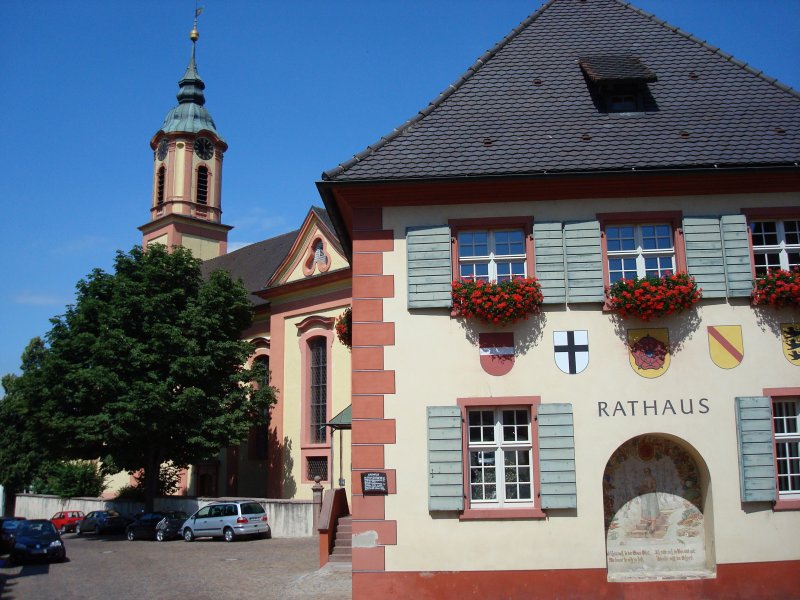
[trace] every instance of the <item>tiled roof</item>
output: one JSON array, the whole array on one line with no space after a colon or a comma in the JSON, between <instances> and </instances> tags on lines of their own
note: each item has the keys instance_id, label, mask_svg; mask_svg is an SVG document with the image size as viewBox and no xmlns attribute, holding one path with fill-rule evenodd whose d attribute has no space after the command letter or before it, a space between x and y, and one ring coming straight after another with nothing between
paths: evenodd
<instances>
[{"instance_id":1,"label":"tiled roof","mask_svg":"<svg viewBox=\"0 0 800 600\"><path fill-rule=\"evenodd\" d=\"M246 288L250 293L249 298L254 306L266 304L265 300L251 293L263 289L266 284L291 248L300 230L296 230L250 245L216 258L208 260L202 263L201 270L204 276L208 276L213 270L222 269L227 270L234 279L241 279Z\"/></svg>"},{"instance_id":2,"label":"tiled roof","mask_svg":"<svg viewBox=\"0 0 800 600\"><path fill-rule=\"evenodd\" d=\"M620 0L551 0L480 58L470 69L418 115L347 162L323 174L324 180L343 181L433 178L599 171L789 165L800 161L800 94L707 44ZM658 79L647 84L657 109L640 113L604 113L595 106L579 63L580 58L600 56L636 56Z\"/></svg>"}]
</instances>

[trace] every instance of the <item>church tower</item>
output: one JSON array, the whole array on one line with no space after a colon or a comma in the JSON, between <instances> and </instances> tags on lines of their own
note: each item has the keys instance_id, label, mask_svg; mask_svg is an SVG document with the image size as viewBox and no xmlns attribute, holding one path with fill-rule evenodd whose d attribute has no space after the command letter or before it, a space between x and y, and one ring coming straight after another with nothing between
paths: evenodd
<instances>
[{"instance_id":1,"label":"church tower","mask_svg":"<svg viewBox=\"0 0 800 600\"><path fill-rule=\"evenodd\" d=\"M168 112L161 127L149 142L154 153L153 187L149 222L139 228L143 235L143 246L153 243L187 247L198 258L205 260L225 254L227 250L227 234L232 227L221 224L221 187L223 156L228 146L218 132L210 114L205 107L204 84L198 73L195 60L195 48L199 35L196 16L194 26L190 34L192 49L188 66L179 83L178 105Z\"/></svg>"}]
</instances>

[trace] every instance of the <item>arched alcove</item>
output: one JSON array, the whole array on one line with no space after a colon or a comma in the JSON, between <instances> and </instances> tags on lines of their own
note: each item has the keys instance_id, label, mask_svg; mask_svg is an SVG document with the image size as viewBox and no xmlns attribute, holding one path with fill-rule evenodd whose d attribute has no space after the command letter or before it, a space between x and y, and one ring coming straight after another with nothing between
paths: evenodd
<instances>
[{"instance_id":1,"label":"arched alcove","mask_svg":"<svg viewBox=\"0 0 800 600\"><path fill-rule=\"evenodd\" d=\"M609 581L636 581L707 578L715 576L715 563L713 547L713 518L711 509L711 483L705 462L696 450L683 440L672 436L654 433L634 437L619 446L607 462L603 477L603 495L608 577Z\"/></svg>"}]
</instances>

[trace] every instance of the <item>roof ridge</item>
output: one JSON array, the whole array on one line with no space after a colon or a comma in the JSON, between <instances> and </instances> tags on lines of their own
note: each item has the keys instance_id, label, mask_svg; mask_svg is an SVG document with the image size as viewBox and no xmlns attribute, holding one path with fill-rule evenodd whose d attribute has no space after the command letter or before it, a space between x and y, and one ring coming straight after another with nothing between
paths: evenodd
<instances>
[{"instance_id":1,"label":"roof ridge","mask_svg":"<svg viewBox=\"0 0 800 600\"><path fill-rule=\"evenodd\" d=\"M777 88L794 96L800 98L800 91L796 90L790 86L784 84L777 79L766 75L763 70L759 70L754 68L747 63L738 59L731 54L727 53L690 33L681 29L645 10L637 7L627 0L614 0L624 7L645 17L652 21L669 29L675 33L680 35L694 42L731 63L758 77Z\"/></svg>"},{"instance_id":2,"label":"roof ridge","mask_svg":"<svg viewBox=\"0 0 800 600\"><path fill-rule=\"evenodd\" d=\"M390 133L382 137L376 142L355 155L349 160L329 170L322 173L322 180L330 180L344 172L381 148L427 116L468 81L493 57L534 21L557 0L547 0L543 5L514 28L489 50L485 52L458 78L452 83L424 108Z\"/></svg>"}]
</instances>

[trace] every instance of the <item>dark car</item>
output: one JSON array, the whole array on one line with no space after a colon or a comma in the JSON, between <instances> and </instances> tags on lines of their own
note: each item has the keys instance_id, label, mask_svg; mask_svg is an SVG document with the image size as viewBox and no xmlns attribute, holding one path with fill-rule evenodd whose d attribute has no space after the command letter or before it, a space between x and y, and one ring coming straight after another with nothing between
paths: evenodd
<instances>
[{"instance_id":1,"label":"dark car","mask_svg":"<svg viewBox=\"0 0 800 600\"><path fill-rule=\"evenodd\" d=\"M138 539L155 539L158 541L163 541L181 536L181 526L187 518L187 514L181 511L162 512L143 513L137 516L132 523L127 526L126 531L127 539L131 541Z\"/></svg>"},{"instance_id":2,"label":"dark car","mask_svg":"<svg viewBox=\"0 0 800 600\"><path fill-rule=\"evenodd\" d=\"M21 521L17 529L13 547L10 553L11 564L26 562L32 560L64 561L66 557L65 545L59 533L51 521L44 519L30 519L32 520Z\"/></svg>"},{"instance_id":3,"label":"dark car","mask_svg":"<svg viewBox=\"0 0 800 600\"><path fill-rule=\"evenodd\" d=\"M90 512L80 521L76 525L76 533L79 535L92 532L100 534L103 533L123 533L129 521L117 512L113 510L100 510Z\"/></svg>"},{"instance_id":4,"label":"dark car","mask_svg":"<svg viewBox=\"0 0 800 600\"><path fill-rule=\"evenodd\" d=\"M4 517L0 522L0 554L10 552L13 546L15 535L19 524L25 521L25 519L20 517Z\"/></svg>"}]
</instances>

